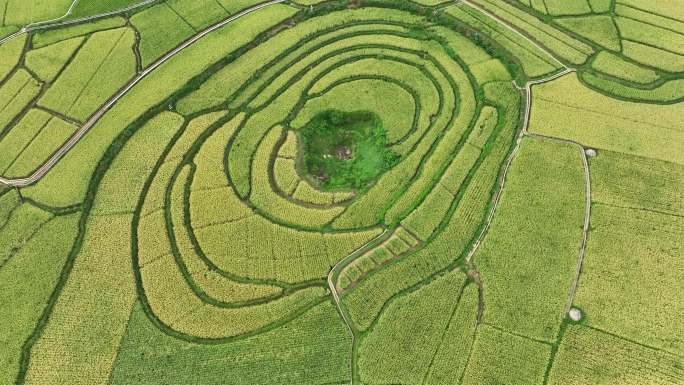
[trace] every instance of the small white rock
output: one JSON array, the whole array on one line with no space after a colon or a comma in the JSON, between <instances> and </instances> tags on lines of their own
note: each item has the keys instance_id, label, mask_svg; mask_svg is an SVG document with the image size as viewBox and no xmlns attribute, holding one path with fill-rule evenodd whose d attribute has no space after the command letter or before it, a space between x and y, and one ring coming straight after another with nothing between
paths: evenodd
<instances>
[{"instance_id":1,"label":"small white rock","mask_svg":"<svg viewBox=\"0 0 684 385\"><path fill-rule=\"evenodd\" d=\"M576 322L580 321L582 318L582 311L576 308L571 308L568 313L570 319Z\"/></svg>"},{"instance_id":2,"label":"small white rock","mask_svg":"<svg viewBox=\"0 0 684 385\"><path fill-rule=\"evenodd\" d=\"M593 149L590 148L585 150L585 154L589 157L595 157L597 155L597 151L594 149Z\"/></svg>"}]
</instances>

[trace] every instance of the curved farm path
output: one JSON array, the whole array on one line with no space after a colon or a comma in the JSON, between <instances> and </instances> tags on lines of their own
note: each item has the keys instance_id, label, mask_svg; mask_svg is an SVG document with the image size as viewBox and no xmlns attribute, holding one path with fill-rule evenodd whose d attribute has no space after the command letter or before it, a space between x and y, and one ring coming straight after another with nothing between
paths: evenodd
<instances>
[{"instance_id":1,"label":"curved farm path","mask_svg":"<svg viewBox=\"0 0 684 385\"><path fill-rule=\"evenodd\" d=\"M38 181L56 165L102 117L105 113L135 86L139 82L163 64L188 47L192 45L205 36L214 31L244 16L269 6L285 2L287 0L273 0L264 2L243 10L199 32L157 60L131 80L95 112L46 162L31 175L27 177L14 179L8 179L0 176L0 183L12 187L25 187Z\"/></svg>"},{"instance_id":2,"label":"curved farm path","mask_svg":"<svg viewBox=\"0 0 684 385\"><path fill-rule=\"evenodd\" d=\"M472 263L472 258L478 249L490 227L499 204L501 195L504 187L507 175L513 160L519 151L522 140L525 137L535 138L573 145L578 148L581 155L584 175L585 177L585 205L583 227L583 231L578 254L578 258L575 275L572 282L565 308L565 314L570 310L578 284L582 269L589 229L591 212L591 179L588 161L584 146L579 143L569 140L536 134L529 133L528 129L531 111L532 86L549 82L575 71L576 70L568 68L558 73L542 79L527 82L524 88L519 88L525 95L525 110L522 130L520 132L516 140L516 144L513 150L509 156L499 178L499 185L494 195L492 207L485 221L485 224L479 236L466 257L466 263Z\"/></svg>"}]
</instances>

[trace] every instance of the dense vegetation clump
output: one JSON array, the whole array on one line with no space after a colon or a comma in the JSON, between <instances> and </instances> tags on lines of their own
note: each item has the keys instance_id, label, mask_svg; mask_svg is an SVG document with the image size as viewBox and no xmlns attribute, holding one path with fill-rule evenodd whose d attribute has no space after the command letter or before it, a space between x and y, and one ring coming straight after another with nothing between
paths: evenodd
<instances>
[{"instance_id":1,"label":"dense vegetation clump","mask_svg":"<svg viewBox=\"0 0 684 385\"><path fill-rule=\"evenodd\" d=\"M365 111L345 112L334 110L328 110L318 114L299 132L303 146L303 164L307 174L320 184L323 189L363 189L369 187L373 180L397 162L398 156L388 149L386 133L381 120L376 114Z\"/></svg>"}]
</instances>

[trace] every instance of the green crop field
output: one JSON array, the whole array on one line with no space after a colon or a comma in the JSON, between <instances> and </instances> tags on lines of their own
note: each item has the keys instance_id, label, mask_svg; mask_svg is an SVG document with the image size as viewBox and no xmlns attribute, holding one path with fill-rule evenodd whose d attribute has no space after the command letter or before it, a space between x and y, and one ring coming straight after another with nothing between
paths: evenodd
<instances>
[{"instance_id":1,"label":"green crop field","mask_svg":"<svg viewBox=\"0 0 684 385\"><path fill-rule=\"evenodd\" d=\"M593 385L684 385L684 9L675 1L625 0L185 0L0 0L0 385Z\"/></svg>"}]
</instances>

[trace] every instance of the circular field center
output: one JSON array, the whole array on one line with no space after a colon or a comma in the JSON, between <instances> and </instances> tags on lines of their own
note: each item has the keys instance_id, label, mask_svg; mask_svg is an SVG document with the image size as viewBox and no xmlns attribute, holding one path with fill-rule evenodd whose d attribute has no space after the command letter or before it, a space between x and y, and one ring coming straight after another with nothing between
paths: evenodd
<instances>
[{"instance_id":1,"label":"circular field center","mask_svg":"<svg viewBox=\"0 0 684 385\"><path fill-rule=\"evenodd\" d=\"M302 143L301 159L307 176L324 190L341 189L365 189L382 173L396 163L398 156L389 150L387 146L387 136L381 120L375 113L365 111L347 112L335 110L328 110L318 114L305 126L299 132L299 136Z\"/></svg>"}]
</instances>

